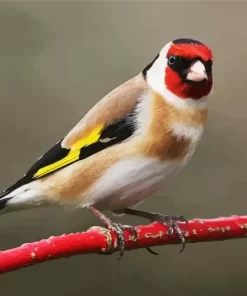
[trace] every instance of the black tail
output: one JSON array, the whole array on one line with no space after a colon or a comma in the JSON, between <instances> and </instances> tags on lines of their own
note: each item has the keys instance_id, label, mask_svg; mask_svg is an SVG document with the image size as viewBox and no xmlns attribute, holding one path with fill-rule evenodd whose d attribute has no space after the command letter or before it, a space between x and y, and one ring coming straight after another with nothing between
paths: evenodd
<instances>
[{"instance_id":1,"label":"black tail","mask_svg":"<svg viewBox=\"0 0 247 296\"><path fill-rule=\"evenodd\" d=\"M5 198L7 197L5 196L11 193L11 192L25 184L28 183L26 179L28 178L25 176L19 180L8 188L1 193L0 194L0 210L2 210L6 207L8 202L12 197Z\"/></svg>"},{"instance_id":2,"label":"black tail","mask_svg":"<svg viewBox=\"0 0 247 296\"><path fill-rule=\"evenodd\" d=\"M6 207L8 202L11 198L11 197L7 198L1 198L0 201L0 210L2 210Z\"/></svg>"}]
</instances>

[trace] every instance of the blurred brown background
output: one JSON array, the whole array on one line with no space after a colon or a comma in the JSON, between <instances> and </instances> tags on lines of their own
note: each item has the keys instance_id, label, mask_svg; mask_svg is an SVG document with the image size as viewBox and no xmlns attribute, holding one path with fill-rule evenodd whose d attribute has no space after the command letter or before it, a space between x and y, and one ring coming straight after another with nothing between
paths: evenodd
<instances>
[{"instance_id":1,"label":"blurred brown background","mask_svg":"<svg viewBox=\"0 0 247 296\"><path fill-rule=\"evenodd\" d=\"M214 70L215 82L214 93L210 101L210 116L205 135L191 163L168 188L143 204L140 208L170 214L185 214L188 218L199 217L204 218L235 214L247 214L246 135L247 113L246 85L247 81L247 58L246 15L247 3L234 1L218 2L209 1L119 2L15 2L0 2L0 134L1 190L9 185L22 175L37 158L72 128L91 106L110 90L139 72L149 63L166 42L179 37L191 37L205 42L213 49L215 57ZM232 295L246 291L247 253L247 240L188 245L185 252L178 254L179 246L154 248L162 254L155 257L143 250L127 252L122 261L116 261L117 255L107 256L85 255L46 263L0 276L0 294L5 296L20 295L106 295L110 296L135 295L217 295L221 293ZM99 221L85 210L75 211L68 209L37 209L0 216L0 249L15 247L25 242L34 241L53 235L84 230L93 225L98 225ZM146 221L125 217L122 221L137 224Z\"/></svg>"}]
</instances>

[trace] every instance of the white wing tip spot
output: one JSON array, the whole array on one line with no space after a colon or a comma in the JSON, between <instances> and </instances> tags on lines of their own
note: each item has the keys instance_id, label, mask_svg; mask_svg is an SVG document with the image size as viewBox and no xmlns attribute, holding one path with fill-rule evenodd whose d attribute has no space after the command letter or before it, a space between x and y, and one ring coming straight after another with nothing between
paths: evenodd
<instances>
[{"instance_id":1,"label":"white wing tip spot","mask_svg":"<svg viewBox=\"0 0 247 296\"><path fill-rule=\"evenodd\" d=\"M115 139L116 139L116 137L112 138L111 138L107 137L109 138L100 139L99 142L103 143L107 143Z\"/></svg>"}]
</instances>

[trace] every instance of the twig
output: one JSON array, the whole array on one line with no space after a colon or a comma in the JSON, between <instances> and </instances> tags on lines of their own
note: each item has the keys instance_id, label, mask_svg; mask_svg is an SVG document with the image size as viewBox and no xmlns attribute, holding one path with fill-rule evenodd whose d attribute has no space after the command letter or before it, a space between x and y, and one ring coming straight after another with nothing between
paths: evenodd
<instances>
[{"instance_id":1,"label":"twig","mask_svg":"<svg viewBox=\"0 0 247 296\"><path fill-rule=\"evenodd\" d=\"M95 253L102 254L108 254L117 251L117 239L115 233L108 231L107 229L95 226L91 228L86 232L51 237L37 242L29 243L20 246L16 248L0 252L0 273L4 273L47 261L79 254ZM247 216L233 216L229 217L224 217L213 219L197 219L191 220L187 223L179 223L180 228L184 231L187 243L193 243L207 241L215 241L242 238L247 237ZM180 241L175 233L170 237L167 233L167 227L158 223L153 223L149 225L141 225L136 227L139 236L136 242L128 231L125 232L126 246L126 250L130 250L168 244L178 244Z\"/></svg>"}]
</instances>

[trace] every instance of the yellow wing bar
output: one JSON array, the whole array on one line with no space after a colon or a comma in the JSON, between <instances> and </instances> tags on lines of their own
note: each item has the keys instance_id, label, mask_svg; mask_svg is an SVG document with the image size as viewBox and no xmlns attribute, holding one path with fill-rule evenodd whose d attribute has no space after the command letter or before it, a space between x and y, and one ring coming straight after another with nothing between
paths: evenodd
<instances>
[{"instance_id":1,"label":"yellow wing bar","mask_svg":"<svg viewBox=\"0 0 247 296\"><path fill-rule=\"evenodd\" d=\"M104 125L101 125L97 127L88 135L79 140L72 146L70 151L68 155L62 159L44 167L38 170L34 175L35 178L39 178L44 176L61 168L78 160L79 160L80 154L80 149L87 146L97 142L99 140L103 126Z\"/></svg>"}]
</instances>

